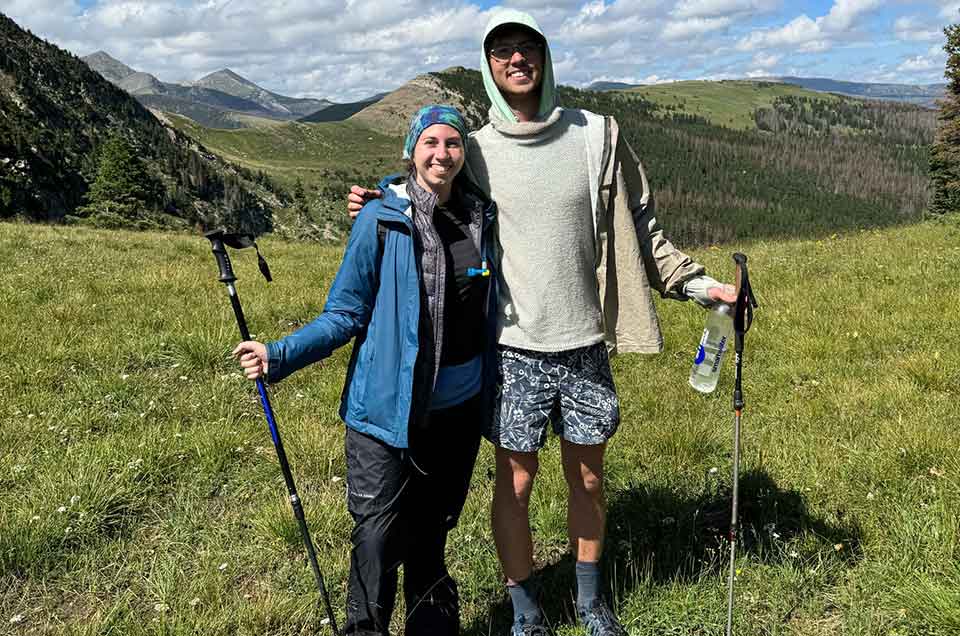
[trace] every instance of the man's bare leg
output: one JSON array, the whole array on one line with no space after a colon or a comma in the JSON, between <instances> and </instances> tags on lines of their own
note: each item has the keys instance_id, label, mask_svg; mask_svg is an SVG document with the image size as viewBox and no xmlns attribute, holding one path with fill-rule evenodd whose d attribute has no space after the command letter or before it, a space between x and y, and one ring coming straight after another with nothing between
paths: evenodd
<instances>
[{"instance_id":1,"label":"man's bare leg","mask_svg":"<svg viewBox=\"0 0 960 636\"><path fill-rule=\"evenodd\" d=\"M532 538L529 522L529 503L534 480L539 465L537 452L516 452L497 447L495 452L496 462L496 475L491 520L495 543L502 568L509 584L527 579L532 572L533 554Z\"/></svg>"},{"instance_id":2,"label":"man's bare leg","mask_svg":"<svg viewBox=\"0 0 960 636\"><path fill-rule=\"evenodd\" d=\"M563 469L568 488L568 530L572 549L578 561L587 562L598 562L602 556L605 527L606 510L603 492L603 462L606 444L588 445L581 445L561 440L561 448Z\"/></svg>"},{"instance_id":3,"label":"man's bare leg","mask_svg":"<svg viewBox=\"0 0 960 636\"><path fill-rule=\"evenodd\" d=\"M505 577L514 615L514 626L510 633L526 633L529 626L542 624L542 615L538 603L536 583L532 576L533 554L532 538L529 521L529 504L533 483L539 465L537 452L523 453L496 448L496 474L495 489L492 507L492 527L499 558Z\"/></svg>"}]
</instances>

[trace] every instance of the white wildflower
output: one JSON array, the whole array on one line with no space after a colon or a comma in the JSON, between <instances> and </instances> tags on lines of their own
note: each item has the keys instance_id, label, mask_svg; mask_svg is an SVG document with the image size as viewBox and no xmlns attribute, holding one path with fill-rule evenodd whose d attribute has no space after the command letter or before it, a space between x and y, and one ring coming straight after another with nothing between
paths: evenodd
<instances>
[{"instance_id":1,"label":"white wildflower","mask_svg":"<svg viewBox=\"0 0 960 636\"><path fill-rule=\"evenodd\" d=\"M225 571L228 566L228 564L226 562L219 564L218 569L220 571Z\"/></svg>"},{"instance_id":2,"label":"white wildflower","mask_svg":"<svg viewBox=\"0 0 960 636\"><path fill-rule=\"evenodd\" d=\"M25 620L25 616L21 614L16 614L10 619L10 623L13 624L17 624L21 623Z\"/></svg>"},{"instance_id":3,"label":"white wildflower","mask_svg":"<svg viewBox=\"0 0 960 636\"><path fill-rule=\"evenodd\" d=\"M67 509L65 506L61 506L57 508L57 512L63 514L61 513L65 513Z\"/></svg>"}]
</instances>

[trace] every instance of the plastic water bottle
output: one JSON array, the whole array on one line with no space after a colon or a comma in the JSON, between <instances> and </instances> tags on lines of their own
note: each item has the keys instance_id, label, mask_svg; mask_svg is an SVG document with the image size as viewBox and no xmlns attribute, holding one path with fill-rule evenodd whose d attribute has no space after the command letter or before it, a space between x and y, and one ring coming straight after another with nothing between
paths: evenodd
<instances>
[{"instance_id":1,"label":"plastic water bottle","mask_svg":"<svg viewBox=\"0 0 960 636\"><path fill-rule=\"evenodd\" d=\"M720 373L720 369L724 354L732 345L733 337L733 325L732 314L730 306L724 303L719 303L709 311L704 331L698 347L689 378L690 385L695 389L703 393L710 393L716 388Z\"/></svg>"}]
</instances>

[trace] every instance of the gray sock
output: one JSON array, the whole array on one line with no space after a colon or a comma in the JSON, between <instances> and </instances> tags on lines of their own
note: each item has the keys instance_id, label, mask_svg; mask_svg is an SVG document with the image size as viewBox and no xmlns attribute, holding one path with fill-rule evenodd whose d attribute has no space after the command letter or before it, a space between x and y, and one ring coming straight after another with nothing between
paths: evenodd
<instances>
[{"instance_id":1,"label":"gray sock","mask_svg":"<svg viewBox=\"0 0 960 636\"><path fill-rule=\"evenodd\" d=\"M593 562L577 561L575 569L577 582L577 603L578 607L585 608L590 606L599 596L600 578L600 568L598 562Z\"/></svg>"},{"instance_id":2,"label":"gray sock","mask_svg":"<svg viewBox=\"0 0 960 636\"><path fill-rule=\"evenodd\" d=\"M528 578L513 585L507 585L507 589L511 598L513 609L515 622L521 619L527 624L539 623L542 619L541 613L537 601L537 597L535 581L533 575Z\"/></svg>"}]
</instances>

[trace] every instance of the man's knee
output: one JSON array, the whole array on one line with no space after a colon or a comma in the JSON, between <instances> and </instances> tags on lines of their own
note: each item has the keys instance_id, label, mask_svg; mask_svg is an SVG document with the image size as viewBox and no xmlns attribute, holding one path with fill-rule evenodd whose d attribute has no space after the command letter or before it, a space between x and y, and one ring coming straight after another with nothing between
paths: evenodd
<instances>
[{"instance_id":1,"label":"man's knee","mask_svg":"<svg viewBox=\"0 0 960 636\"><path fill-rule=\"evenodd\" d=\"M529 501L534 480L538 470L539 464L537 453L522 453L498 449L496 455L496 476L498 484L498 490L508 490L517 502L526 505Z\"/></svg>"},{"instance_id":2,"label":"man's knee","mask_svg":"<svg viewBox=\"0 0 960 636\"><path fill-rule=\"evenodd\" d=\"M604 446L579 446L571 444L565 444L563 457L564 475L569 489L572 494L580 494L595 498L603 497L603 464Z\"/></svg>"}]
</instances>

